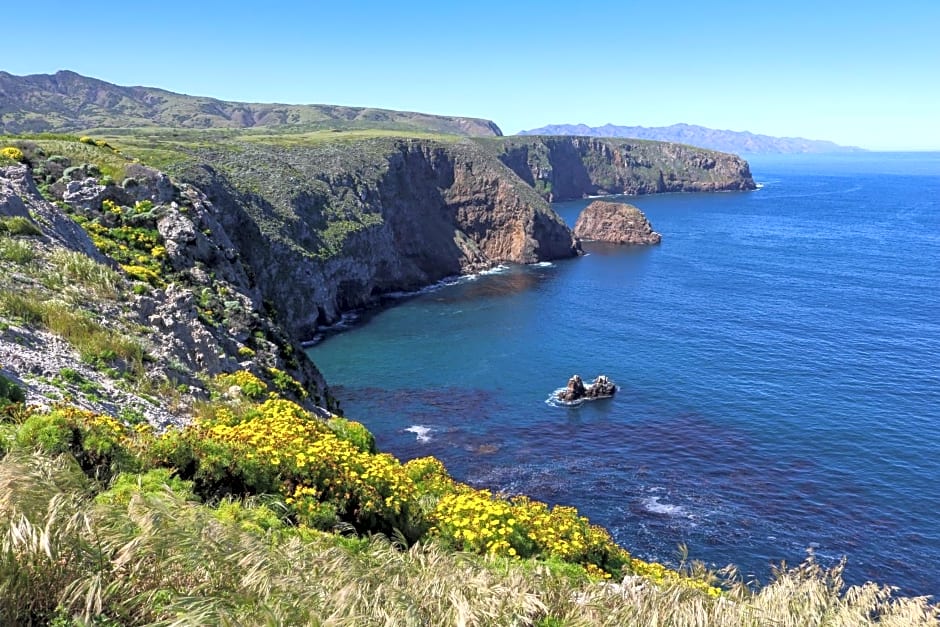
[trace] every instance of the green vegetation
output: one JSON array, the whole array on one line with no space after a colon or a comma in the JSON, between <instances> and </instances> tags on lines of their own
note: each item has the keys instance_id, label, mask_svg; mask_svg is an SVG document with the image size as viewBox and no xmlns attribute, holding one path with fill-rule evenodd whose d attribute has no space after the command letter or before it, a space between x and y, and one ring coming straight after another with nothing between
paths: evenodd
<instances>
[{"instance_id":1,"label":"green vegetation","mask_svg":"<svg viewBox=\"0 0 940 627\"><path fill-rule=\"evenodd\" d=\"M0 218L0 236L6 235L13 236L32 236L41 235L41 231L30 219L20 216L4 216Z\"/></svg>"},{"instance_id":2,"label":"green vegetation","mask_svg":"<svg viewBox=\"0 0 940 627\"><path fill-rule=\"evenodd\" d=\"M28 243L4 234L0 234L0 261L10 262L20 265L27 265L35 259L35 254L32 246Z\"/></svg>"},{"instance_id":3,"label":"green vegetation","mask_svg":"<svg viewBox=\"0 0 940 627\"><path fill-rule=\"evenodd\" d=\"M0 408L10 404L21 403L26 400L26 396L24 390L18 385L0 373Z\"/></svg>"},{"instance_id":4,"label":"green vegetation","mask_svg":"<svg viewBox=\"0 0 940 627\"><path fill-rule=\"evenodd\" d=\"M8 146L0 149L0 165L15 164L24 160L24 155L21 149L14 146Z\"/></svg>"},{"instance_id":5,"label":"green vegetation","mask_svg":"<svg viewBox=\"0 0 940 627\"><path fill-rule=\"evenodd\" d=\"M49 257L53 270L45 276L44 283L48 288L56 290L63 290L67 287L77 288L96 297L111 300L115 300L119 297L122 278L118 272L82 253L60 248L54 250Z\"/></svg>"},{"instance_id":6,"label":"green vegetation","mask_svg":"<svg viewBox=\"0 0 940 627\"><path fill-rule=\"evenodd\" d=\"M123 273L73 251L45 249L27 235L29 219L0 235L0 324L45 329L67 340L90 366L58 367L46 381L64 398L80 391L86 400L102 392L94 370L161 402L184 425L154 433L137 401L103 415L62 402L49 409L25 408L23 387L0 375L0 624L107 625L285 624L508 625L527 626L629 624L799 625L938 624L940 610L923 599L899 598L873 584L845 589L839 567L825 571L811 559L759 589L744 584L732 570L714 574L692 563L675 570L637 559L574 509L476 489L453 479L434 457L402 462L376 450L374 436L361 424L337 415L319 419L298 404L311 401L302 382L274 366L273 351L288 364L293 357L284 346L264 350L270 336L256 323L245 323L229 350L253 368L195 381L212 394L201 401L187 396L189 383L146 376L139 324L125 275L156 287L179 281L191 294L200 319L215 331L244 313L229 286L213 279L213 268L197 267L207 283L186 284L184 273L173 273L155 223L166 207L106 200L95 206L70 209L102 252L122 265ZM266 114L293 116L291 129L102 130L80 137L42 135L12 139L46 196L60 198L65 181L92 176L111 184L134 172L134 158L169 169L191 183L206 173L193 163L209 163L219 175L211 182L234 201L218 211L244 212L266 239L287 244L310 258L328 259L356 241L354 233L383 225L376 192L402 159L448 159L441 172L463 161L503 171L496 160L477 158L483 150L507 155L510 139L474 142L383 117L386 112L361 110L362 119L338 122L287 109ZM547 146L512 152L526 172L552 170ZM525 202L558 191L550 178L537 179ZM602 160L593 166L601 177L617 173ZM134 293L157 293L137 282ZM200 122L212 116L187 109Z\"/></svg>"},{"instance_id":7,"label":"green vegetation","mask_svg":"<svg viewBox=\"0 0 940 627\"><path fill-rule=\"evenodd\" d=\"M417 460L403 466L386 455L368 453L277 396L259 402L227 395L206 406L204 421L190 428L155 434L145 427L130 428L111 418L64 406L2 423L7 450L0 462L0 612L1 624L110 625L270 624L275 625L370 624L421 625L817 625L937 625L940 609L923 599L898 598L874 584L845 589L839 567L825 571L812 558L795 569L780 568L773 582L755 591L729 570L720 577L692 566L684 575L635 560L622 565L627 576L617 585L602 583L605 572L554 556L524 559L503 551L453 550L454 535L433 531L408 546L400 529L360 536L320 531L304 522L348 521L358 526L404 510L433 512L454 491L487 501L474 515L485 515L505 501L452 482L435 459ZM309 478L325 474L337 483L316 496L296 497ZM306 446L328 443L300 469L294 441ZM389 489L394 501L367 501L376 489ZM395 503L409 484L419 497ZM563 511L556 522L574 521ZM190 431L201 431L208 439L190 436ZM284 486L301 478L292 492ZM308 516L311 502L321 506ZM251 492L264 485L269 492Z\"/></svg>"}]
</instances>

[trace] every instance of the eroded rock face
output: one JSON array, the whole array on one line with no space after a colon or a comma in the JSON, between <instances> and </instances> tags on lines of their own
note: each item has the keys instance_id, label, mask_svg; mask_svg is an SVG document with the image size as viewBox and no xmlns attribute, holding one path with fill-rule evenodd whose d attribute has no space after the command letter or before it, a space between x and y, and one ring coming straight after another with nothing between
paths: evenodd
<instances>
[{"instance_id":1,"label":"eroded rock face","mask_svg":"<svg viewBox=\"0 0 940 627\"><path fill-rule=\"evenodd\" d=\"M590 196L619 194L636 195L666 192L753 190L756 186L746 161L735 155L674 143L612 138L543 136L504 137L490 145L501 160L545 198L553 202Z\"/></svg>"},{"instance_id":2,"label":"eroded rock face","mask_svg":"<svg viewBox=\"0 0 940 627\"><path fill-rule=\"evenodd\" d=\"M581 239L631 245L652 245L661 243L661 235L654 231L646 217L640 209L630 204L601 201L594 201L585 208L578 217L574 230L575 235Z\"/></svg>"},{"instance_id":3,"label":"eroded rock face","mask_svg":"<svg viewBox=\"0 0 940 627\"><path fill-rule=\"evenodd\" d=\"M491 267L503 262L530 263L574 256L579 250L571 231L544 200L491 154L472 143L444 144L425 140L371 140L339 149L327 146L290 148L254 147L252 167L263 173L260 190L249 192L241 188L245 155L205 153L206 164L186 170L183 179L205 193L246 266L250 267L264 299L276 304L280 321L297 337L312 338L319 326L337 321L343 311L375 304L384 293L419 289L447 277Z\"/></svg>"},{"instance_id":4,"label":"eroded rock face","mask_svg":"<svg viewBox=\"0 0 940 627\"><path fill-rule=\"evenodd\" d=\"M100 262L105 261L85 231L56 207L42 198L26 165L0 167L0 216L21 217L30 219L49 241L89 256Z\"/></svg>"}]
</instances>

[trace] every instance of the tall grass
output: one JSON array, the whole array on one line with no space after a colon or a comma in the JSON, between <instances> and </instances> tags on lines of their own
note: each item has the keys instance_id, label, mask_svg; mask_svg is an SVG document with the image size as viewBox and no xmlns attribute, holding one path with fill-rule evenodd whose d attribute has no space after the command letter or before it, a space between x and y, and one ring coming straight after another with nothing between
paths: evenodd
<instances>
[{"instance_id":1,"label":"tall grass","mask_svg":"<svg viewBox=\"0 0 940 627\"><path fill-rule=\"evenodd\" d=\"M29 242L0 233L0 261L10 262L21 265L25 265L30 263L36 258L36 254Z\"/></svg>"},{"instance_id":2,"label":"tall grass","mask_svg":"<svg viewBox=\"0 0 940 627\"><path fill-rule=\"evenodd\" d=\"M66 287L79 288L83 293L90 292L97 297L113 300L117 298L123 281L121 275L113 269L97 261L85 254L58 247L51 254L49 259L54 269L46 278L45 284L52 289L62 289Z\"/></svg>"},{"instance_id":3,"label":"tall grass","mask_svg":"<svg viewBox=\"0 0 940 627\"><path fill-rule=\"evenodd\" d=\"M515 563L449 552L433 545L416 545L406 550L381 537L353 539L274 525L258 526L260 504L235 507L228 516L169 491L140 488L128 499L94 501L82 473L70 459L13 453L0 461L0 625L45 624L55 617L63 624L182 625L547 625L938 625L938 608L921 598L894 598L889 589L870 584L843 589L840 569L825 570L812 561L779 573L774 582L754 593L741 584L717 599L687 586L656 585L638 576L617 584L597 584L536 562Z\"/></svg>"}]
</instances>

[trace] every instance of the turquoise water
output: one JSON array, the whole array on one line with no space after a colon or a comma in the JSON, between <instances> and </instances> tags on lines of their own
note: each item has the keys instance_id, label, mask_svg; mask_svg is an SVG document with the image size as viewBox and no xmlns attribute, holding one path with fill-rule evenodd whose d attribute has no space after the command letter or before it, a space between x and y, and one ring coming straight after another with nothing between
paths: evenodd
<instances>
[{"instance_id":1,"label":"turquoise water","mask_svg":"<svg viewBox=\"0 0 940 627\"><path fill-rule=\"evenodd\" d=\"M800 562L810 547L826 564L848 556L847 580L892 583L909 593L940 594L940 298L940 153L751 159L752 172L763 187L755 192L650 196L633 199L664 237L658 248L631 248L586 245L587 257L536 266L503 268L492 274L464 279L363 314L358 324L317 344L310 351L350 415L373 429L381 447L404 459L435 454L462 481L577 507L640 557L675 563L679 543L687 544L691 557L719 567L732 562L766 582L772 562ZM588 378L607 373L622 389L616 397L568 409L545 402L574 372ZM557 211L571 224L587 201L556 204Z\"/></svg>"}]
</instances>

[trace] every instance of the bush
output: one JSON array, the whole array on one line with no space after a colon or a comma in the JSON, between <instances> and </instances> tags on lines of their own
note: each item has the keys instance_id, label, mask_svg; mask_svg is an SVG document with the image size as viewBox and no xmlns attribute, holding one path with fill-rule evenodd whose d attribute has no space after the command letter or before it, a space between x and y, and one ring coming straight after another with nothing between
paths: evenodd
<instances>
[{"instance_id":1,"label":"bush","mask_svg":"<svg viewBox=\"0 0 940 627\"><path fill-rule=\"evenodd\" d=\"M9 403L23 403L26 399L26 395L23 389L18 385L0 373L0 407Z\"/></svg>"},{"instance_id":2,"label":"bush","mask_svg":"<svg viewBox=\"0 0 940 627\"><path fill-rule=\"evenodd\" d=\"M8 146L0 149L0 165L3 161L22 162L25 158L23 151L16 147Z\"/></svg>"},{"instance_id":3,"label":"bush","mask_svg":"<svg viewBox=\"0 0 940 627\"><path fill-rule=\"evenodd\" d=\"M164 468L156 468L140 474L124 472L118 474L114 478L109 489L98 494L95 499L98 503L128 505L135 494L151 495L164 493L170 491L175 495L188 501L199 501L193 491L193 486L192 482L182 480L174 476L171 470Z\"/></svg>"},{"instance_id":4,"label":"bush","mask_svg":"<svg viewBox=\"0 0 940 627\"><path fill-rule=\"evenodd\" d=\"M52 455L67 453L72 455L86 474L97 479L108 479L120 472L135 471L139 466L136 453L131 450L132 443L131 434L126 427L111 417L68 406L64 406L47 413L34 414L27 418L16 433L17 446L28 449L37 449Z\"/></svg>"},{"instance_id":5,"label":"bush","mask_svg":"<svg viewBox=\"0 0 940 627\"><path fill-rule=\"evenodd\" d=\"M0 217L0 234L6 233L12 236L30 236L41 235L42 233L38 226L28 218L21 216Z\"/></svg>"},{"instance_id":6,"label":"bush","mask_svg":"<svg viewBox=\"0 0 940 627\"><path fill-rule=\"evenodd\" d=\"M351 443L358 448L362 452L375 453L376 449L375 439L372 433L360 423L348 420L342 417L334 416L327 421L327 425L334 434L341 439Z\"/></svg>"}]
</instances>

